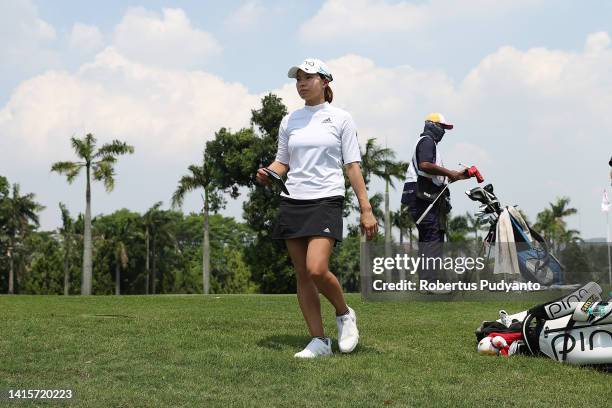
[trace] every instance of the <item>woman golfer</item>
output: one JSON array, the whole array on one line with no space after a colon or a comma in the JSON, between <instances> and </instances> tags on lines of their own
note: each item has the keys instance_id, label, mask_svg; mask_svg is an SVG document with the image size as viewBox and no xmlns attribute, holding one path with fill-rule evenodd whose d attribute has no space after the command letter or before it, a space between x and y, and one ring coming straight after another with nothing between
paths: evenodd
<instances>
[{"instance_id":1,"label":"woman golfer","mask_svg":"<svg viewBox=\"0 0 612 408\"><path fill-rule=\"evenodd\" d=\"M299 95L305 102L305 106L285 116L280 125L276 159L268 168L282 175L287 174L286 186L290 194L282 194L277 223L273 233L273 239L284 239L296 273L298 301L312 339L305 349L294 355L299 358L313 358L332 354L331 339L324 335L320 306L319 293L323 294L335 308L338 330L338 344L341 352L348 353L355 349L359 336L355 311L346 304L341 287L336 277L328 269L329 258L335 243L342 240L343 224L342 212L345 188L342 166L344 164L349 179L358 199L361 213L360 227L370 240L377 232L377 223L373 215L359 164L361 160L355 125L350 114L330 105L334 96L328 84L334 79L327 66L319 59L306 59L301 65L292 67L287 76L296 79L296 87ZM270 182L264 170L258 169L257 181L267 186Z\"/></svg>"}]
</instances>

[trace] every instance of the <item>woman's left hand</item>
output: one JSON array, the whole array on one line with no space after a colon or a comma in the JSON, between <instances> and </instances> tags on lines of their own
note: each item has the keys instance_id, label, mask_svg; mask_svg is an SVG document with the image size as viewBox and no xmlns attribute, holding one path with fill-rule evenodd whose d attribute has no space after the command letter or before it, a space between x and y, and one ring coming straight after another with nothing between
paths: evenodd
<instances>
[{"instance_id":1,"label":"woman's left hand","mask_svg":"<svg viewBox=\"0 0 612 408\"><path fill-rule=\"evenodd\" d=\"M366 234L367 240L372 240L376 234L378 229L378 225L376 220L371 210L366 211L361 213L360 221L360 225L362 234Z\"/></svg>"}]
</instances>

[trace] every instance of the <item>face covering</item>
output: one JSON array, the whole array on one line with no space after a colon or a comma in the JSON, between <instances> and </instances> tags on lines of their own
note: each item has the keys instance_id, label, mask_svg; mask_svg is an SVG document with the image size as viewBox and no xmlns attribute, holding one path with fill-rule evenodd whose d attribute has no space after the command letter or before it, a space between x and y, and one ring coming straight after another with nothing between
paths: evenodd
<instances>
[{"instance_id":1,"label":"face covering","mask_svg":"<svg viewBox=\"0 0 612 408\"><path fill-rule=\"evenodd\" d=\"M442 128L442 127L435 123L430 121L426 121L425 124L424 130L421 136L426 135L427 135L433 138L436 143L439 143L442 139L445 133L445 129Z\"/></svg>"}]
</instances>

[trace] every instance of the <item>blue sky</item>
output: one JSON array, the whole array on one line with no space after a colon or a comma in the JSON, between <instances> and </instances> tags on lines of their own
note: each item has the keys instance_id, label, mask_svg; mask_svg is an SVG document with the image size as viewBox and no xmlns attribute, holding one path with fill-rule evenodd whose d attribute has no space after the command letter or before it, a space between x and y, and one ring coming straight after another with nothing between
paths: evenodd
<instances>
[{"instance_id":1,"label":"blue sky","mask_svg":"<svg viewBox=\"0 0 612 408\"><path fill-rule=\"evenodd\" d=\"M58 1L34 2L42 18L54 26L59 33L69 33L75 21L95 25L105 33L110 33L130 7L143 6L151 11L166 8L180 8L186 12L193 25L204 29L223 41L225 51L223 57L201 66L227 79L245 82L253 92L262 92L277 85L278 81L272 74L275 67L284 67L289 60L303 59L303 55L317 55L324 59L336 57L341 54L356 53L372 58L381 66L393 66L407 63L417 68L431 69L440 68L460 78L478 61L502 45L511 45L523 49L542 47L577 51L582 48L584 40L589 33L609 30L612 25L612 3L605 0L572 1L568 0L521 2L526 5L491 19L476 17L445 20L428 32L426 36L400 35L394 36L335 40L325 44L305 44L297 34L297 28L321 8L322 1L264 1L252 2L267 10L262 18L267 24L258 26L256 30L248 30L248 35L228 28L224 21L241 6L250 2L238 1L148 1L144 2L106 1L93 8L88 1ZM264 62L252 70L241 69L246 58ZM448 2L461 5L461 0ZM428 2L415 0L415 4ZM385 44L381 48L381 37Z\"/></svg>"},{"instance_id":2,"label":"blue sky","mask_svg":"<svg viewBox=\"0 0 612 408\"><path fill-rule=\"evenodd\" d=\"M602 189L609 184L607 161L612 153L609 107L612 102L612 46L612 1L580 1L524 0L490 2L485 0L394 2L368 0L312 2L227 1L131 2L32 1L16 0L0 4L0 120L0 173L34 193L47 208L40 217L44 228L54 228L59 222L58 200L66 201L73 213L83 211L81 180L70 187L58 176L47 173L51 161L72 158L66 138L92 130L103 142L116 137L134 143L138 154L119 164L117 188L111 195L95 188L94 214L125 207L141 212L160 199L167 203L179 177L198 157L202 145L221 125L236 128L248 125L249 110L270 90L282 96L290 108L300 107L286 68L311 55L327 61L335 73L336 104L352 112L363 140L371 136L395 149L401 159L409 160L410 149L429 110L440 110L458 126L442 143L450 168L459 161L479 165L505 202L522 206L533 221L535 214L557 196L568 195L581 214L569 220L586 238L605 235L605 219L599 210ZM452 186L456 212L474 211L476 207L461 194L470 184ZM201 208L196 193L184 203L186 212ZM239 217L241 201L231 203L223 213ZM392 193L392 208L399 206L399 192Z\"/></svg>"}]
</instances>

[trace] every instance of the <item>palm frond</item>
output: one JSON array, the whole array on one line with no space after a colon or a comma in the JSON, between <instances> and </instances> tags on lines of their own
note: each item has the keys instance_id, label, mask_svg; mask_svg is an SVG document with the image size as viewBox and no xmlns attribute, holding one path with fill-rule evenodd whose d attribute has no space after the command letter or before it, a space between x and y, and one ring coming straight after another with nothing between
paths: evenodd
<instances>
[{"instance_id":1,"label":"palm frond","mask_svg":"<svg viewBox=\"0 0 612 408\"><path fill-rule=\"evenodd\" d=\"M20 192L20 187L18 183L12 185L12 196L6 197L3 207L4 217L4 229L8 232L9 236L25 235L31 228L30 223L37 227L39 226L39 218L37 212L41 211L45 207L35 201L35 195L31 193L22 196Z\"/></svg>"},{"instance_id":2,"label":"palm frond","mask_svg":"<svg viewBox=\"0 0 612 408\"><path fill-rule=\"evenodd\" d=\"M382 179L388 181L392 188L395 188L394 179L399 181L403 180L409 163L400 161L394 161L395 157L395 153L392 149L378 146L374 137L367 140L364 153L362 155L362 159L361 168L365 183L369 184L371 175Z\"/></svg>"},{"instance_id":3,"label":"palm frond","mask_svg":"<svg viewBox=\"0 0 612 408\"><path fill-rule=\"evenodd\" d=\"M68 183L71 184L78 175L81 169L84 165L80 163L67 161L62 161L54 163L51 167L51 171L62 175L66 175Z\"/></svg>"},{"instance_id":4,"label":"palm frond","mask_svg":"<svg viewBox=\"0 0 612 408\"><path fill-rule=\"evenodd\" d=\"M71 143L71 145L76 154L79 158L86 159L85 153L84 142L76 137L72 136L70 139Z\"/></svg>"},{"instance_id":5,"label":"palm frond","mask_svg":"<svg viewBox=\"0 0 612 408\"><path fill-rule=\"evenodd\" d=\"M147 213L151 213L159 210L163 204L163 202L161 201L157 201L147 212Z\"/></svg>"},{"instance_id":6,"label":"palm frond","mask_svg":"<svg viewBox=\"0 0 612 408\"><path fill-rule=\"evenodd\" d=\"M184 175L180 180L177 188L173 194L172 199L172 206L176 208L177 207L181 207L184 200L185 194L198 188L202 187L199 182L196 178L190 175ZM194 166L190 166L190 169Z\"/></svg>"},{"instance_id":7,"label":"palm frond","mask_svg":"<svg viewBox=\"0 0 612 408\"><path fill-rule=\"evenodd\" d=\"M70 215L69 211L64 203L60 202L59 206L61 213L62 221L62 225L61 232L65 233L69 233L72 229L73 223L73 221Z\"/></svg>"},{"instance_id":8,"label":"palm frond","mask_svg":"<svg viewBox=\"0 0 612 408\"><path fill-rule=\"evenodd\" d=\"M114 164L117 162L117 158L113 156L104 156L98 161L96 161L92 162L95 164L99 163L104 162L108 164Z\"/></svg>"},{"instance_id":9,"label":"palm frond","mask_svg":"<svg viewBox=\"0 0 612 408\"><path fill-rule=\"evenodd\" d=\"M78 157L86 161L86 162L90 162L92 158L92 154L95 148L96 144L96 138L89 132L83 139L79 139L75 137L71 137L71 143L74 150Z\"/></svg>"},{"instance_id":10,"label":"palm frond","mask_svg":"<svg viewBox=\"0 0 612 408\"><path fill-rule=\"evenodd\" d=\"M204 186L207 184L206 169L203 167L195 165L191 165L187 169L192 173L192 177L200 186Z\"/></svg>"},{"instance_id":11,"label":"palm frond","mask_svg":"<svg viewBox=\"0 0 612 408\"><path fill-rule=\"evenodd\" d=\"M96 158L101 158L115 157L121 155L134 153L134 147L124 142L115 139L115 140L100 147L94 156Z\"/></svg>"},{"instance_id":12,"label":"palm frond","mask_svg":"<svg viewBox=\"0 0 612 408\"><path fill-rule=\"evenodd\" d=\"M114 186L114 174L115 176L114 168L111 162L104 160L94 163L93 172L93 179L97 181L103 181L106 191L109 192L113 190Z\"/></svg>"}]
</instances>

